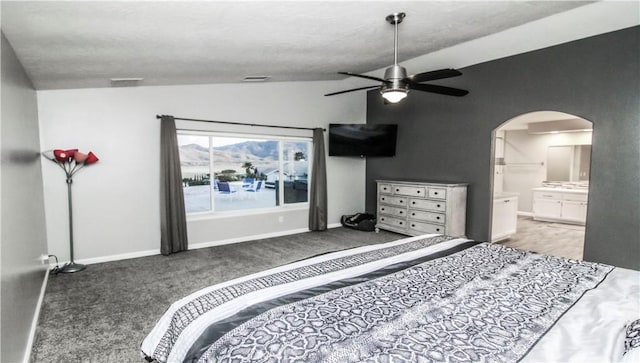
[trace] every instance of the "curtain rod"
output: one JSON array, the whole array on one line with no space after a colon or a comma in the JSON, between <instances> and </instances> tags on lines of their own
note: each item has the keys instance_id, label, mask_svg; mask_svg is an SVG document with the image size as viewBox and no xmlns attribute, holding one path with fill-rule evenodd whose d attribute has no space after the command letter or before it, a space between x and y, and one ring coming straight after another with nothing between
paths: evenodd
<instances>
[{"instance_id":1,"label":"curtain rod","mask_svg":"<svg viewBox=\"0 0 640 363\"><path fill-rule=\"evenodd\" d=\"M156 119L160 119L164 116L173 118L176 120L192 121L201 122L206 122L226 124L236 125L251 126L259 127L276 128L290 129L309 130L314 130L314 128L299 127L291 126L264 125L260 124L256 124L237 122L224 121L208 120L200 119L184 118L176 117L169 115L156 115ZM322 131L326 131L326 129L322 128Z\"/></svg>"}]
</instances>

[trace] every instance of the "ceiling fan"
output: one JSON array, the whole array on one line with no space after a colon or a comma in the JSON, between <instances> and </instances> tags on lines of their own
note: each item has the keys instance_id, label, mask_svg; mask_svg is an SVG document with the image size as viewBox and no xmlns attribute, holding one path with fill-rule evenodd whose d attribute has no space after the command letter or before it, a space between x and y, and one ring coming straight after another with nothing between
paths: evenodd
<instances>
[{"instance_id":1,"label":"ceiling fan","mask_svg":"<svg viewBox=\"0 0 640 363\"><path fill-rule=\"evenodd\" d=\"M460 89L437 85L421 83L423 82L454 77L462 75L460 71L453 69L443 69L421 73L410 76L408 76L405 68L398 65L398 24L402 22L406 14L401 12L391 14L386 17L386 21L393 25L395 29L394 46L394 64L385 70L384 79L372 76L348 72L337 72L341 74L378 81L382 83L381 85L361 87L327 94L324 96L331 96L355 91L379 88L383 98L390 103L395 103L399 102L407 96L409 90L415 90L440 94L444 95L462 97L470 92Z\"/></svg>"}]
</instances>

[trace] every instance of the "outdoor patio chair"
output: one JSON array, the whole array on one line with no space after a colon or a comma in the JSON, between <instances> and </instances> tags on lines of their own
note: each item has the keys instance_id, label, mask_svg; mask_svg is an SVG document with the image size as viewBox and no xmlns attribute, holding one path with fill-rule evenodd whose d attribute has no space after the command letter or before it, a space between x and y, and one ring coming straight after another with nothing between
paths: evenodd
<instances>
[{"instance_id":1,"label":"outdoor patio chair","mask_svg":"<svg viewBox=\"0 0 640 363\"><path fill-rule=\"evenodd\" d=\"M254 180L254 178L243 178L242 183L242 188L253 188Z\"/></svg>"},{"instance_id":2,"label":"outdoor patio chair","mask_svg":"<svg viewBox=\"0 0 640 363\"><path fill-rule=\"evenodd\" d=\"M228 195L231 200L234 192L236 194L236 190L232 188L231 187L228 182L219 182L217 183L218 187L218 193L221 194Z\"/></svg>"},{"instance_id":3,"label":"outdoor patio chair","mask_svg":"<svg viewBox=\"0 0 640 363\"><path fill-rule=\"evenodd\" d=\"M254 198L256 198L256 193L260 191L262 187L263 181L258 181L255 187L251 187L244 189L245 192L249 192L254 193Z\"/></svg>"}]
</instances>

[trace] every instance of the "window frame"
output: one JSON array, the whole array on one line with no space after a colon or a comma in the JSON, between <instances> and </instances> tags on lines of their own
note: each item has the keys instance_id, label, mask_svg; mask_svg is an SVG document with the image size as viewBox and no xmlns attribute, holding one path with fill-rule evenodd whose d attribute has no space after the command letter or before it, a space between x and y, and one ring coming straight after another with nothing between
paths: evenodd
<instances>
[{"instance_id":1,"label":"window frame","mask_svg":"<svg viewBox=\"0 0 640 363\"><path fill-rule=\"evenodd\" d=\"M196 220L222 218L234 216L242 216L271 213L293 210L309 210L310 188L307 188L307 202L284 203L284 142L307 142L309 150L308 155L309 164L308 167L308 181L312 176L312 172L311 163L314 151L312 136L296 136L290 135L262 134L226 131L202 130L195 130L188 128L177 128L176 132L178 136L182 135L191 136L204 136L209 138L209 163L210 183L215 179L213 170L214 166L214 153L212 139L215 137L222 137L239 138L270 141L278 141L278 186L279 190L278 205L271 207L256 208L221 211L215 211L215 194L210 184L210 203L211 209L207 211L191 212L185 211L188 220Z\"/></svg>"}]
</instances>

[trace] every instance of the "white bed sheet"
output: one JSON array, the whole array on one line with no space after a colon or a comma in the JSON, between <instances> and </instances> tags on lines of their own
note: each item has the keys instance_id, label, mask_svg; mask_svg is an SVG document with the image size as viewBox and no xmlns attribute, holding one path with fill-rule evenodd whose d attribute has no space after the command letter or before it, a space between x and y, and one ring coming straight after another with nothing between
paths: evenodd
<instances>
[{"instance_id":1,"label":"white bed sheet","mask_svg":"<svg viewBox=\"0 0 640 363\"><path fill-rule=\"evenodd\" d=\"M521 361L526 363L553 362L595 362L599 363L619 361L623 358L625 329L627 323L640 318L640 272L622 268L615 268L597 288L588 292L568 311L559 319L554 327L547 332Z\"/></svg>"}]
</instances>

